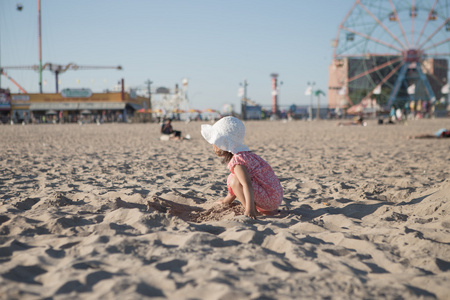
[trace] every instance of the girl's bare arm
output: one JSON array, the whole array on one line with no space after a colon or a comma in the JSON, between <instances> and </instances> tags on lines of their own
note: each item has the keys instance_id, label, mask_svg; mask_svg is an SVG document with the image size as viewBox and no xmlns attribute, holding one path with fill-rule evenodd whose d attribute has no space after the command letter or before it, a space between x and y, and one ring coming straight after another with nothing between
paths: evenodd
<instances>
[{"instance_id":1,"label":"girl's bare arm","mask_svg":"<svg viewBox=\"0 0 450 300\"><path fill-rule=\"evenodd\" d=\"M254 193L252 185L250 176L245 166L240 165L236 165L234 168L234 172L236 176L243 188L243 193L245 204L245 214L250 217L256 219L256 211L254 199Z\"/></svg>"}]
</instances>

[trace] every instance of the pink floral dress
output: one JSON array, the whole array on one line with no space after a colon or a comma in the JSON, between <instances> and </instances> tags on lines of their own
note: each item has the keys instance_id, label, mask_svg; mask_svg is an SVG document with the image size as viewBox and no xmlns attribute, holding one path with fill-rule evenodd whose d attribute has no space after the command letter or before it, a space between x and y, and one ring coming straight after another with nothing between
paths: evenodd
<instances>
[{"instance_id":1,"label":"pink floral dress","mask_svg":"<svg viewBox=\"0 0 450 300\"><path fill-rule=\"evenodd\" d=\"M231 173L228 177L227 182L228 190L231 195L235 195L230 186L230 181L233 176L235 176L234 171L234 167L237 165L241 165L245 166L250 176L254 193L255 206L259 210L268 211L272 211L278 208L282 201L283 197L283 192L282 187L278 178L268 163L259 156L249 151L244 151L233 155L233 157L228 164L228 168Z\"/></svg>"}]
</instances>

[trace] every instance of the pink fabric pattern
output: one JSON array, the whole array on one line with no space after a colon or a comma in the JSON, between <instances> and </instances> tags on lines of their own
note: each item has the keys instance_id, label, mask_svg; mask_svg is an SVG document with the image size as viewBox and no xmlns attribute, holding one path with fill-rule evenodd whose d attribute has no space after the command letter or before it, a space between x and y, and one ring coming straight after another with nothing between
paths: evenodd
<instances>
[{"instance_id":1,"label":"pink fabric pattern","mask_svg":"<svg viewBox=\"0 0 450 300\"><path fill-rule=\"evenodd\" d=\"M231 173L228 177L227 182L228 190L231 195L235 195L230 186L230 180L234 174L234 167L237 165L241 165L245 166L250 176L252 182L252 186L254 191L255 205L257 209L267 211L272 211L278 208L282 201L283 197L283 190L280 181L268 163L258 155L248 151L245 151L236 153L227 165Z\"/></svg>"}]
</instances>

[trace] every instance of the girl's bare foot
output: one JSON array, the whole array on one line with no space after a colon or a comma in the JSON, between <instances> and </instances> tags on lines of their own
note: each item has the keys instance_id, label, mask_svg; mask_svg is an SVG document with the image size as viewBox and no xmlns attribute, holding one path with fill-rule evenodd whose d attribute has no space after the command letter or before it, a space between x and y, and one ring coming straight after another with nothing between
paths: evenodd
<instances>
[{"instance_id":1,"label":"girl's bare foot","mask_svg":"<svg viewBox=\"0 0 450 300\"><path fill-rule=\"evenodd\" d=\"M258 209L258 212L262 214L262 215L269 216L273 216L279 213L280 211L276 209L277 210L267 211L259 209Z\"/></svg>"}]
</instances>

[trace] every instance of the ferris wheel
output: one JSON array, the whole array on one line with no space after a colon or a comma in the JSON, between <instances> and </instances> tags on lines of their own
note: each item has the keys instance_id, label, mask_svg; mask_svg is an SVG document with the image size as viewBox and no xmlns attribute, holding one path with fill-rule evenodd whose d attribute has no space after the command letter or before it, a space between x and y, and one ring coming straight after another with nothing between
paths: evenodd
<instances>
[{"instance_id":1,"label":"ferris wheel","mask_svg":"<svg viewBox=\"0 0 450 300\"><path fill-rule=\"evenodd\" d=\"M360 100L376 96L380 103L389 107L400 102L419 100L434 102L442 97L441 88L448 83L448 60L450 56L450 0L357 0L353 5L339 26L336 38L333 42L333 62L334 74L336 78L335 89L339 89L339 95L346 98L352 103L356 103Z\"/></svg>"}]
</instances>

